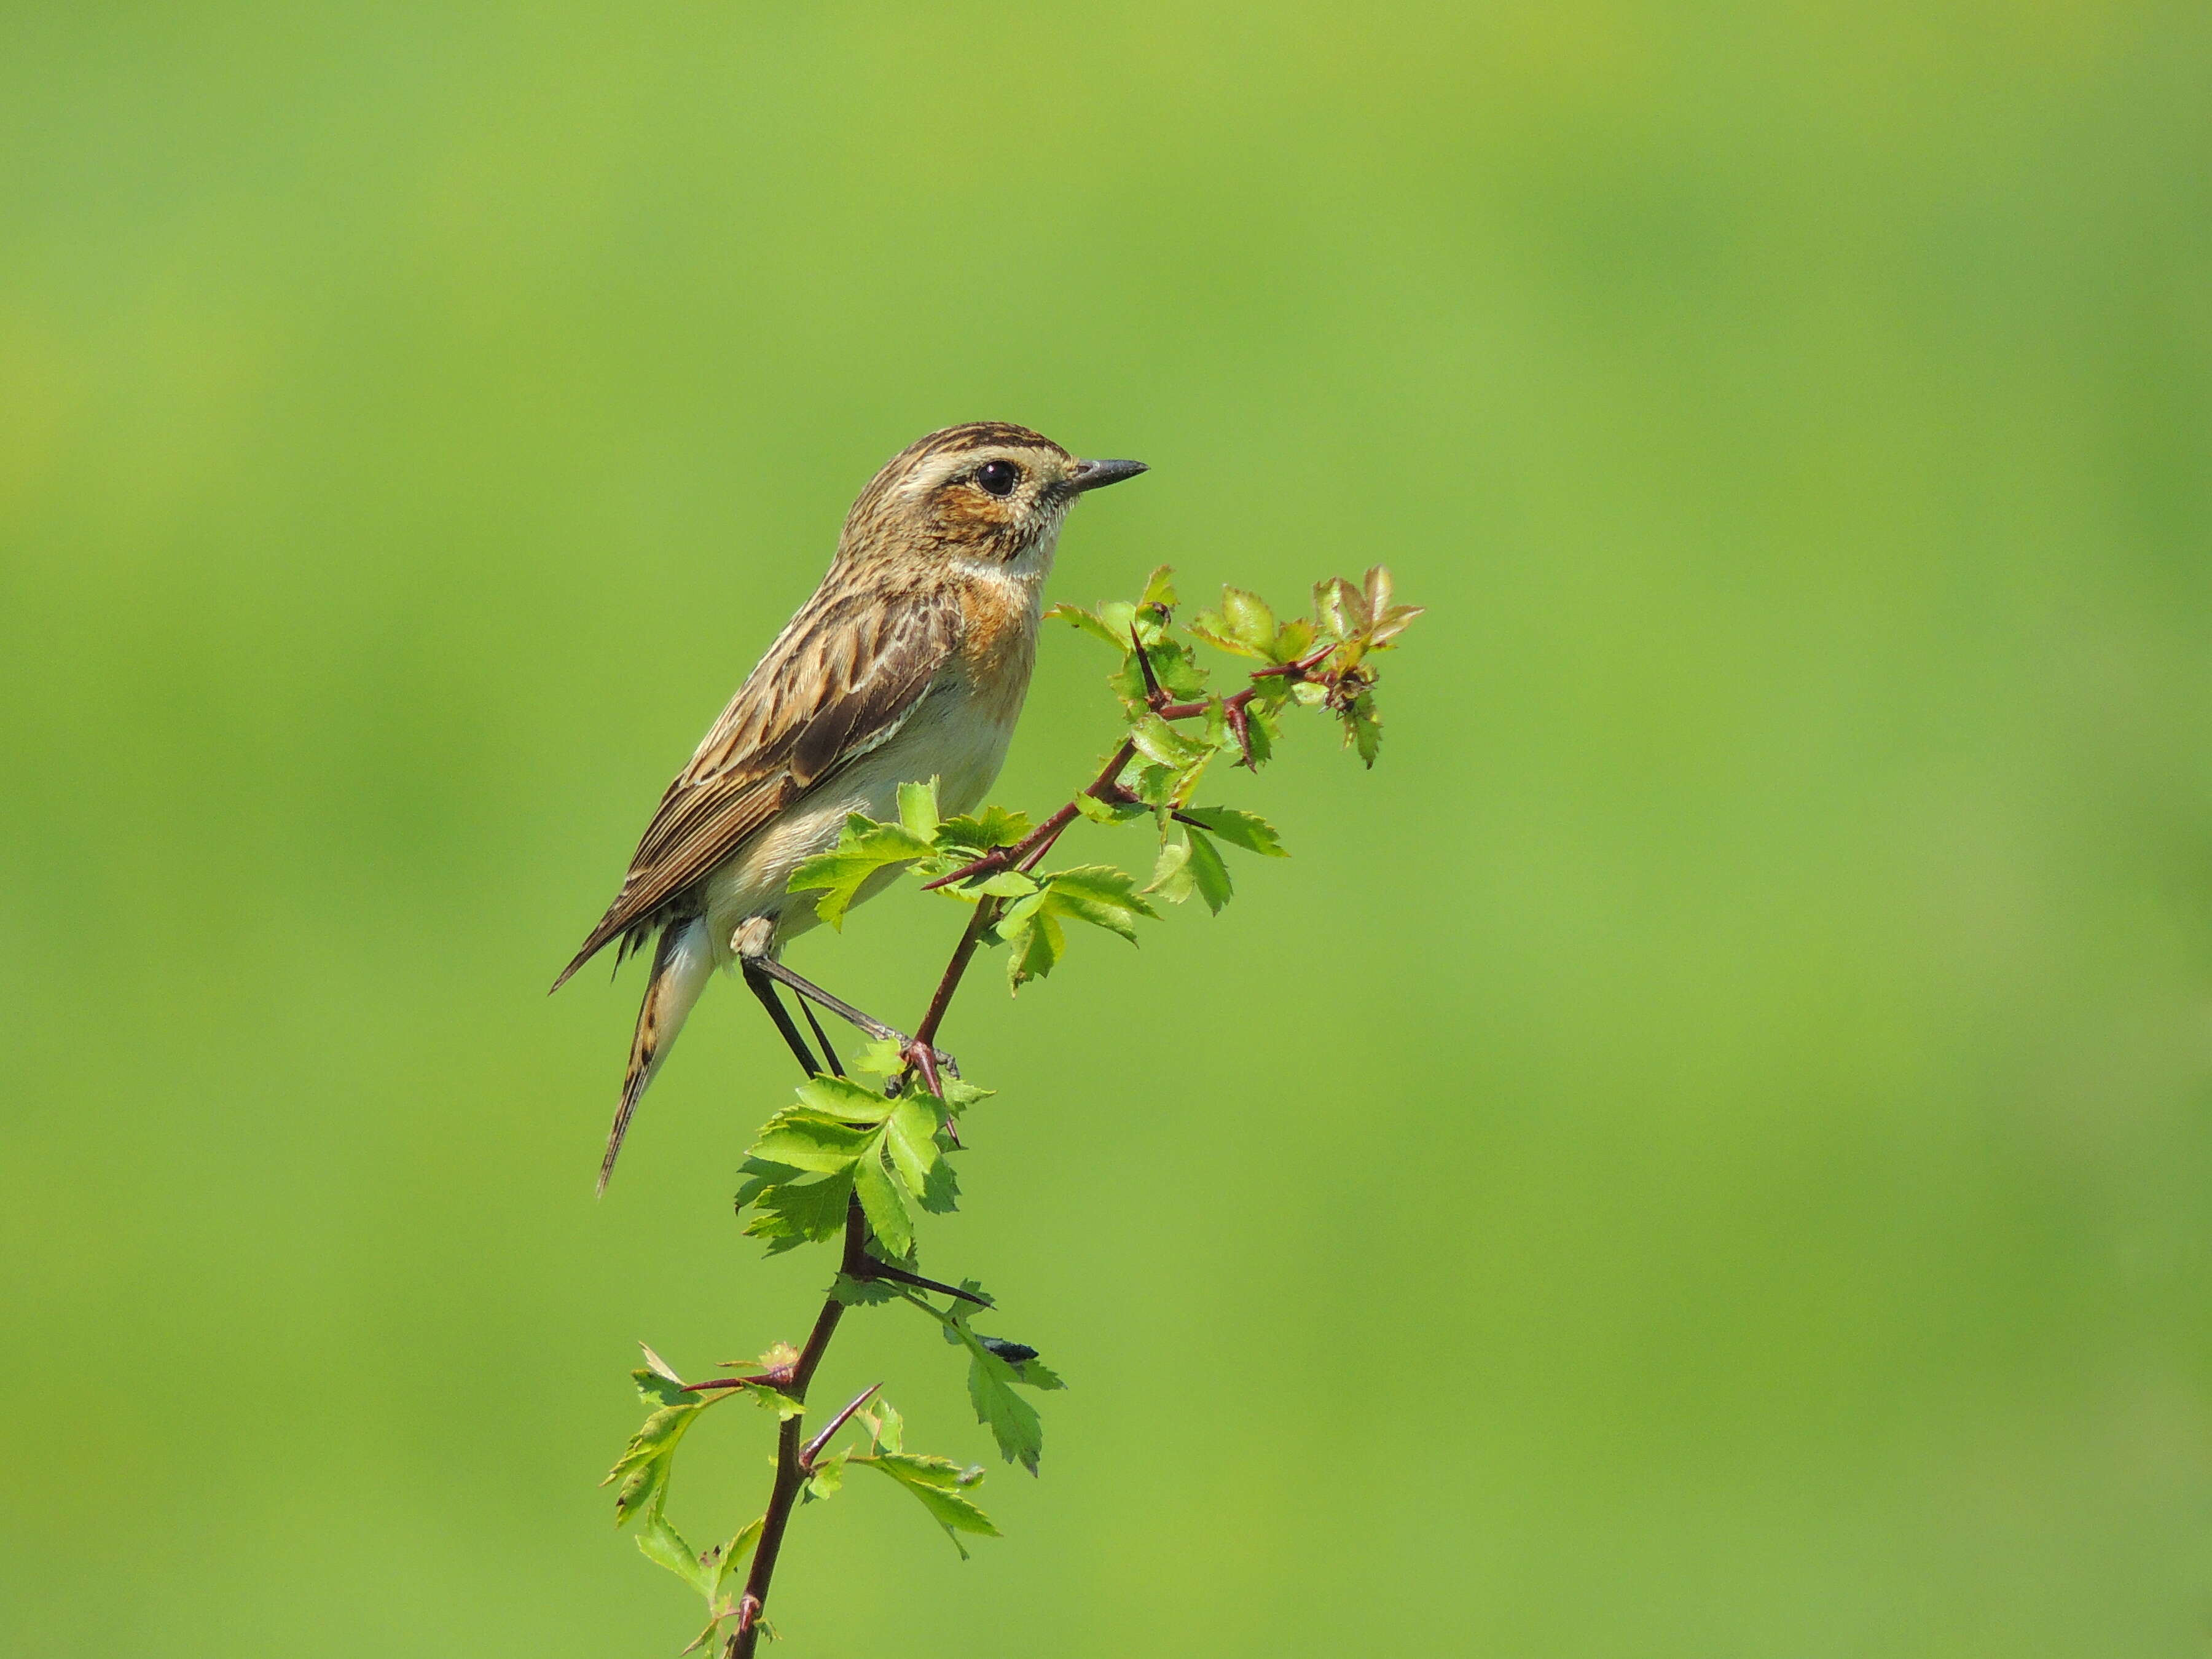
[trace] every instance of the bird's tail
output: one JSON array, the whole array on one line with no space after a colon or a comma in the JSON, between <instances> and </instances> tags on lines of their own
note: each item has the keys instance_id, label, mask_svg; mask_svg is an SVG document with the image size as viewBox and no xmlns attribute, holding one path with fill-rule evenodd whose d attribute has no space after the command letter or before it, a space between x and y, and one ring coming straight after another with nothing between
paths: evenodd
<instances>
[{"instance_id":1,"label":"bird's tail","mask_svg":"<svg viewBox=\"0 0 2212 1659\"><path fill-rule=\"evenodd\" d=\"M598 1180L598 1191L604 1193L638 1102L652 1081L711 975L713 964L708 926L704 917L669 924L661 934L642 1001L623 1090Z\"/></svg>"}]
</instances>

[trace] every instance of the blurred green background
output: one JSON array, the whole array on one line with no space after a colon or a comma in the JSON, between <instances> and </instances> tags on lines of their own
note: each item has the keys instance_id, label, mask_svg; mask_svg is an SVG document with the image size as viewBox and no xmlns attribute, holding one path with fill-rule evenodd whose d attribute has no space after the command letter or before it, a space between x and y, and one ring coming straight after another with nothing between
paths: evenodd
<instances>
[{"instance_id":1,"label":"blurred green background","mask_svg":"<svg viewBox=\"0 0 2212 1659\"><path fill-rule=\"evenodd\" d=\"M649 1100L609 1197L591 1197L638 981L544 988L609 896L658 790L825 563L844 506L884 457L939 423L1003 417L1157 471L1076 515L1054 587L1085 602L1131 589L1154 562L1295 600L1312 578L1387 560L1427 616L1389 667L1383 761L1367 775L1314 722L1233 799L1274 818L1297 857L1256 865L1218 922L1184 910L1134 953L1102 935L1018 1005L981 978L947 1040L1001 1096L974 1120L965 1212L930 1234L928 1265L982 1277L1061 1371L1042 1482L1001 1469L982 1494L1009 1535L962 1566L908 1500L873 1482L800 1516L776 1601L793 1655L2202 1656L2212 1631L2212 14L2182 4L1567 4L1482 6L10 5L0 40L1 1052L8 1115L0 1645L26 1655L654 1655L693 1633L689 1594L637 1556L594 1484L639 1414L623 1376L642 1337L690 1370L803 1333L827 1259L762 1261L727 1212L742 1145L788 1090L785 1057L735 988L715 988ZM1034 809L1060 798L1107 740L1103 652L1054 630L999 797ZM855 1318L822 1377L828 1395L884 1377L926 1448L983 1455L951 1353L896 1310ZM793 957L871 1006L916 1010L958 915L906 893ZM693 1437L673 1511L696 1536L729 1528L764 1489L765 1419L738 1412ZM1151 1042L1196 1056L1171 1083L1147 1075Z\"/></svg>"}]
</instances>

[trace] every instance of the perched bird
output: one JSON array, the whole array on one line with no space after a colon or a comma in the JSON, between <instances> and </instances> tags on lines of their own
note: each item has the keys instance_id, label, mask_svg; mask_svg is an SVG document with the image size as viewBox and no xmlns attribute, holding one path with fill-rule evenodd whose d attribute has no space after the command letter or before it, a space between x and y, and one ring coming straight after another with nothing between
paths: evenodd
<instances>
[{"instance_id":1,"label":"perched bird","mask_svg":"<svg viewBox=\"0 0 2212 1659\"><path fill-rule=\"evenodd\" d=\"M947 814L976 808L999 772L1029 685L1041 612L1041 592L1066 513L1080 494L1146 471L1140 461L1078 459L1034 430L986 421L948 428L921 439L887 463L854 502L824 580L769 647L665 793L645 830L618 895L552 988L614 940L625 956L658 930L658 943L599 1181L604 1191L634 1112L714 969L736 963L803 1065L814 1069L809 1051L774 988L777 980L879 1036L896 1034L793 974L777 960L783 943L816 923L814 896L786 891L795 866L834 845L848 813L894 817L898 784L936 778ZM861 890L862 899L888 883L896 868Z\"/></svg>"}]
</instances>

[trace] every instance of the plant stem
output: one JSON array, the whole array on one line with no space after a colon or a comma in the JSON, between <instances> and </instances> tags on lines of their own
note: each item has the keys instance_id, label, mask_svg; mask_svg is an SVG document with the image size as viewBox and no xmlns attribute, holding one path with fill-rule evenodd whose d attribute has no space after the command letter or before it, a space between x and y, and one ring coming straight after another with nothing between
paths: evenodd
<instances>
[{"instance_id":1,"label":"plant stem","mask_svg":"<svg viewBox=\"0 0 2212 1659\"><path fill-rule=\"evenodd\" d=\"M726 1659L752 1659L757 1646L765 1603L788 1522L808 1474L808 1464L840 1424L836 1423L811 1445L800 1439L801 1418L793 1416L780 1423L776 1472L762 1530L738 1609L738 1624L725 1648ZM1004 910L1005 900L987 896L980 900L941 976L913 1041L925 1053L933 1048L938 1031L985 935ZM926 885L935 888L1006 870L1034 870L1080 812L1072 799L1012 847L995 848L962 869ZM866 1249L871 1234L857 1196L848 1201L841 1272L855 1280L887 1278L968 1296L884 1266ZM842 1316L843 1306L833 1292L826 1298L783 1394L801 1402ZM1124 740L1080 795L1108 802L1128 798L1118 780L1136 753L1133 741ZM1186 719L1206 712L1206 702L1170 703L1146 665L1150 702L1162 719ZM1272 676L1302 678L1328 653L1324 649L1308 659L1261 670L1252 676L1254 682ZM1254 686L1224 701L1238 724Z\"/></svg>"},{"instance_id":2,"label":"plant stem","mask_svg":"<svg viewBox=\"0 0 2212 1659\"><path fill-rule=\"evenodd\" d=\"M803 1419L794 1414L779 1424L776 1472L760 1536L738 1607L738 1624L724 1650L727 1659L750 1659L757 1645L761 1620L787 1524L807 1474L801 1432ZM780 1391L801 1402L841 1321L844 1308L834 1293L827 1297L793 1370L791 1382ZM845 1231L843 1263L848 1273L857 1258L865 1255L868 1229L856 1198L849 1202Z\"/></svg>"}]
</instances>

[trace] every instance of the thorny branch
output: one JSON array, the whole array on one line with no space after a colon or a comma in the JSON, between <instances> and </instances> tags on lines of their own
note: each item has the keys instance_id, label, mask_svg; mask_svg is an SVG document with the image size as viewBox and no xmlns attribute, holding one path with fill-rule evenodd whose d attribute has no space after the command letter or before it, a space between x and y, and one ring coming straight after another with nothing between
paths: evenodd
<instances>
[{"instance_id":1,"label":"thorny branch","mask_svg":"<svg viewBox=\"0 0 2212 1659\"><path fill-rule=\"evenodd\" d=\"M725 1648L726 1659L748 1659L756 1652L766 1601L788 1522L821 1444L866 1397L864 1394L811 1448L800 1441L800 1418L787 1418L779 1426L776 1469L763 1528L738 1609L738 1623ZM981 898L948 961L905 1056L927 1088L942 1097L934 1062L935 1038L979 946L1004 909L1006 900L989 896ZM1081 812L1072 799L1012 847L998 848L925 886L934 889L1008 870L1033 871ZM854 1280L888 1279L981 1303L968 1292L912 1274L881 1261L867 1249L870 1236L859 1200L848 1203L841 1273ZM696 1388L734 1387L760 1382L800 1402L840 1323L844 1305L833 1292L827 1297L789 1376L720 1380ZM1263 679L1274 677L1303 679L1334 649L1332 645L1295 662L1255 670L1247 688L1222 701L1229 725L1249 765L1251 753L1243 713ZM1080 794L1113 805L1134 800L1119 779L1137 754L1133 742L1124 740ZM1136 659L1145 665L1149 704L1163 720L1189 720L1206 714L1206 702L1176 702L1158 685L1141 647Z\"/></svg>"}]
</instances>

